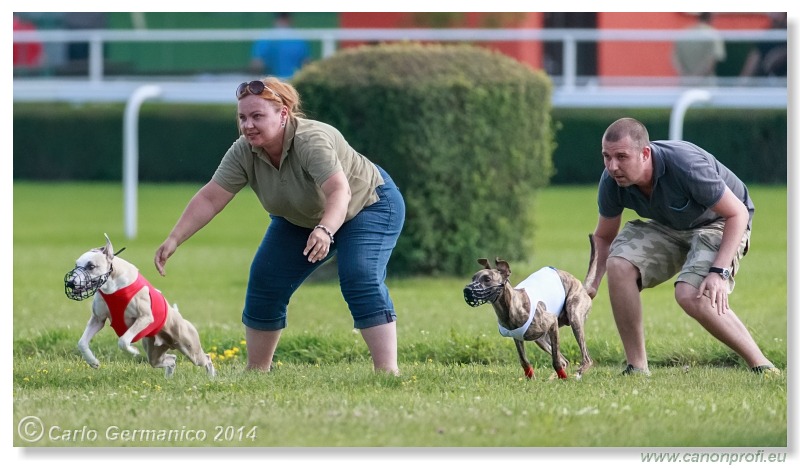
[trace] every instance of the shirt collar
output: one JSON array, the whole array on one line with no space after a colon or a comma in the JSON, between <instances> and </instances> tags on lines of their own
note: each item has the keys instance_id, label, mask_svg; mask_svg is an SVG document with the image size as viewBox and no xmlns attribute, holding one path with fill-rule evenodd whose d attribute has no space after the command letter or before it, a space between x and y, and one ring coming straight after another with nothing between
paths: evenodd
<instances>
[{"instance_id":1,"label":"shirt collar","mask_svg":"<svg viewBox=\"0 0 800 469\"><path fill-rule=\"evenodd\" d=\"M653 176L654 182L659 178L665 173L665 165L660 153L660 149L652 144L652 141L650 145L651 151L651 158L653 162Z\"/></svg>"}]
</instances>

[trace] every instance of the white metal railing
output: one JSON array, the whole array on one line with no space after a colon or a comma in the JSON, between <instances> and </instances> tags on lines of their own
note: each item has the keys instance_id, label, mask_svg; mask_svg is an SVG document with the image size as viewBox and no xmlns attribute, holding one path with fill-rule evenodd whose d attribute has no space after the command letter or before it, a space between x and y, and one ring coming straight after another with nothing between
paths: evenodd
<instances>
[{"instance_id":1,"label":"white metal railing","mask_svg":"<svg viewBox=\"0 0 800 469\"><path fill-rule=\"evenodd\" d=\"M246 29L154 30L46 30L14 32L13 39L15 43L28 43L33 42L52 43L84 42L89 44L88 77L91 81L99 81L104 79L103 47L105 43L116 42L204 42L302 39L322 42L322 58L334 55L341 41L428 41L455 42L516 42L520 41L561 42L563 47L563 63L562 86L574 86L576 82L577 60L577 44L583 42L670 42L689 39L708 40L703 32L687 30L573 29L556 28L534 29L360 29L318 29L267 30ZM787 41L787 30L718 30L720 37L727 42Z\"/></svg>"},{"instance_id":2,"label":"white metal railing","mask_svg":"<svg viewBox=\"0 0 800 469\"><path fill-rule=\"evenodd\" d=\"M189 102L231 102L227 88L237 85L245 76L233 76L229 73L163 77L143 76L107 77L104 72L103 47L108 42L144 42L253 41L259 39L301 39L321 41L323 58L333 55L342 41L443 41L447 42L524 41L542 41L561 42L563 47L563 72L561 76L551 76L555 86L552 104L556 107L669 107L683 90L699 83L680 83L677 77L577 77L577 43L589 41L658 42L703 37L693 30L609 30L587 29L332 29L257 30L253 29L153 30L45 30L14 33L14 42L33 42L52 43L89 42L88 80L77 77L15 77L13 94L15 101L73 101L78 102L107 101L126 102L135 88L150 83L160 83L171 90L163 94L162 99ZM719 77L714 85L731 89L730 98L758 107L785 107L787 80L783 78L740 79ZM787 30L719 30L720 37L727 42L786 41ZM196 84L196 89L186 86L180 87L171 82L190 82ZM741 88L754 88L743 93ZM766 99L758 98L762 91Z\"/></svg>"}]
</instances>

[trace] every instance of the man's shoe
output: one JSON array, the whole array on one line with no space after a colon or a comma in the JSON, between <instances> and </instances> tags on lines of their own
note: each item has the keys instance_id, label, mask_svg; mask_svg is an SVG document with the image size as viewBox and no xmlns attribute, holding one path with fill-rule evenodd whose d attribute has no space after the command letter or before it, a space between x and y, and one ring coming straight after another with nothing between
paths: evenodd
<instances>
[{"instance_id":1,"label":"man's shoe","mask_svg":"<svg viewBox=\"0 0 800 469\"><path fill-rule=\"evenodd\" d=\"M757 374L762 374L768 376L776 377L781 375L781 371L774 366L770 365L763 365L757 366L751 368L752 371Z\"/></svg>"},{"instance_id":2,"label":"man's shoe","mask_svg":"<svg viewBox=\"0 0 800 469\"><path fill-rule=\"evenodd\" d=\"M650 376L650 371L647 369L642 369L634 367L632 364L628 364L624 371L623 369L622 375L626 375L641 374L645 376Z\"/></svg>"}]
</instances>

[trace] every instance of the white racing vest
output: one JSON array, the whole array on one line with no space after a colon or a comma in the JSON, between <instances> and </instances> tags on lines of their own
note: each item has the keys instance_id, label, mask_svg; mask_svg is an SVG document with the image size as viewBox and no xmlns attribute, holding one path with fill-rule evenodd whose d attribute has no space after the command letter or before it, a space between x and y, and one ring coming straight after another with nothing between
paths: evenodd
<instances>
[{"instance_id":1,"label":"white racing vest","mask_svg":"<svg viewBox=\"0 0 800 469\"><path fill-rule=\"evenodd\" d=\"M516 329L512 330L507 329L498 323L499 332L502 336L516 339L522 341L525 333L534 319L537 305L539 301L543 302L548 313L561 316L565 302L566 294L563 284L555 268L547 266L540 269L518 284L515 288L524 290L529 297L530 301L529 317L524 325Z\"/></svg>"}]
</instances>

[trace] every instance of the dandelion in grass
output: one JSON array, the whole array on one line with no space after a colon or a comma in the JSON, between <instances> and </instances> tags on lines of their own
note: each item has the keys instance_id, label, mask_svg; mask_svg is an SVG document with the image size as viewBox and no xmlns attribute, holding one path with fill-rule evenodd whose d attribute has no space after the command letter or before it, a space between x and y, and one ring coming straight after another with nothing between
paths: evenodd
<instances>
[{"instance_id":1,"label":"dandelion in grass","mask_svg":"<svg viewBox=\"0 0 800 469\"><path fill-rule=\"evenodd\" d=\"M226 363L240 359L242 350L239 346L234 345L230 347L220 346L215 345L210 348L208 354L212 361L216 364ZM238 343L241 345L246 345L246 341L242 340Z\"/></svg>"}]
</instances>

